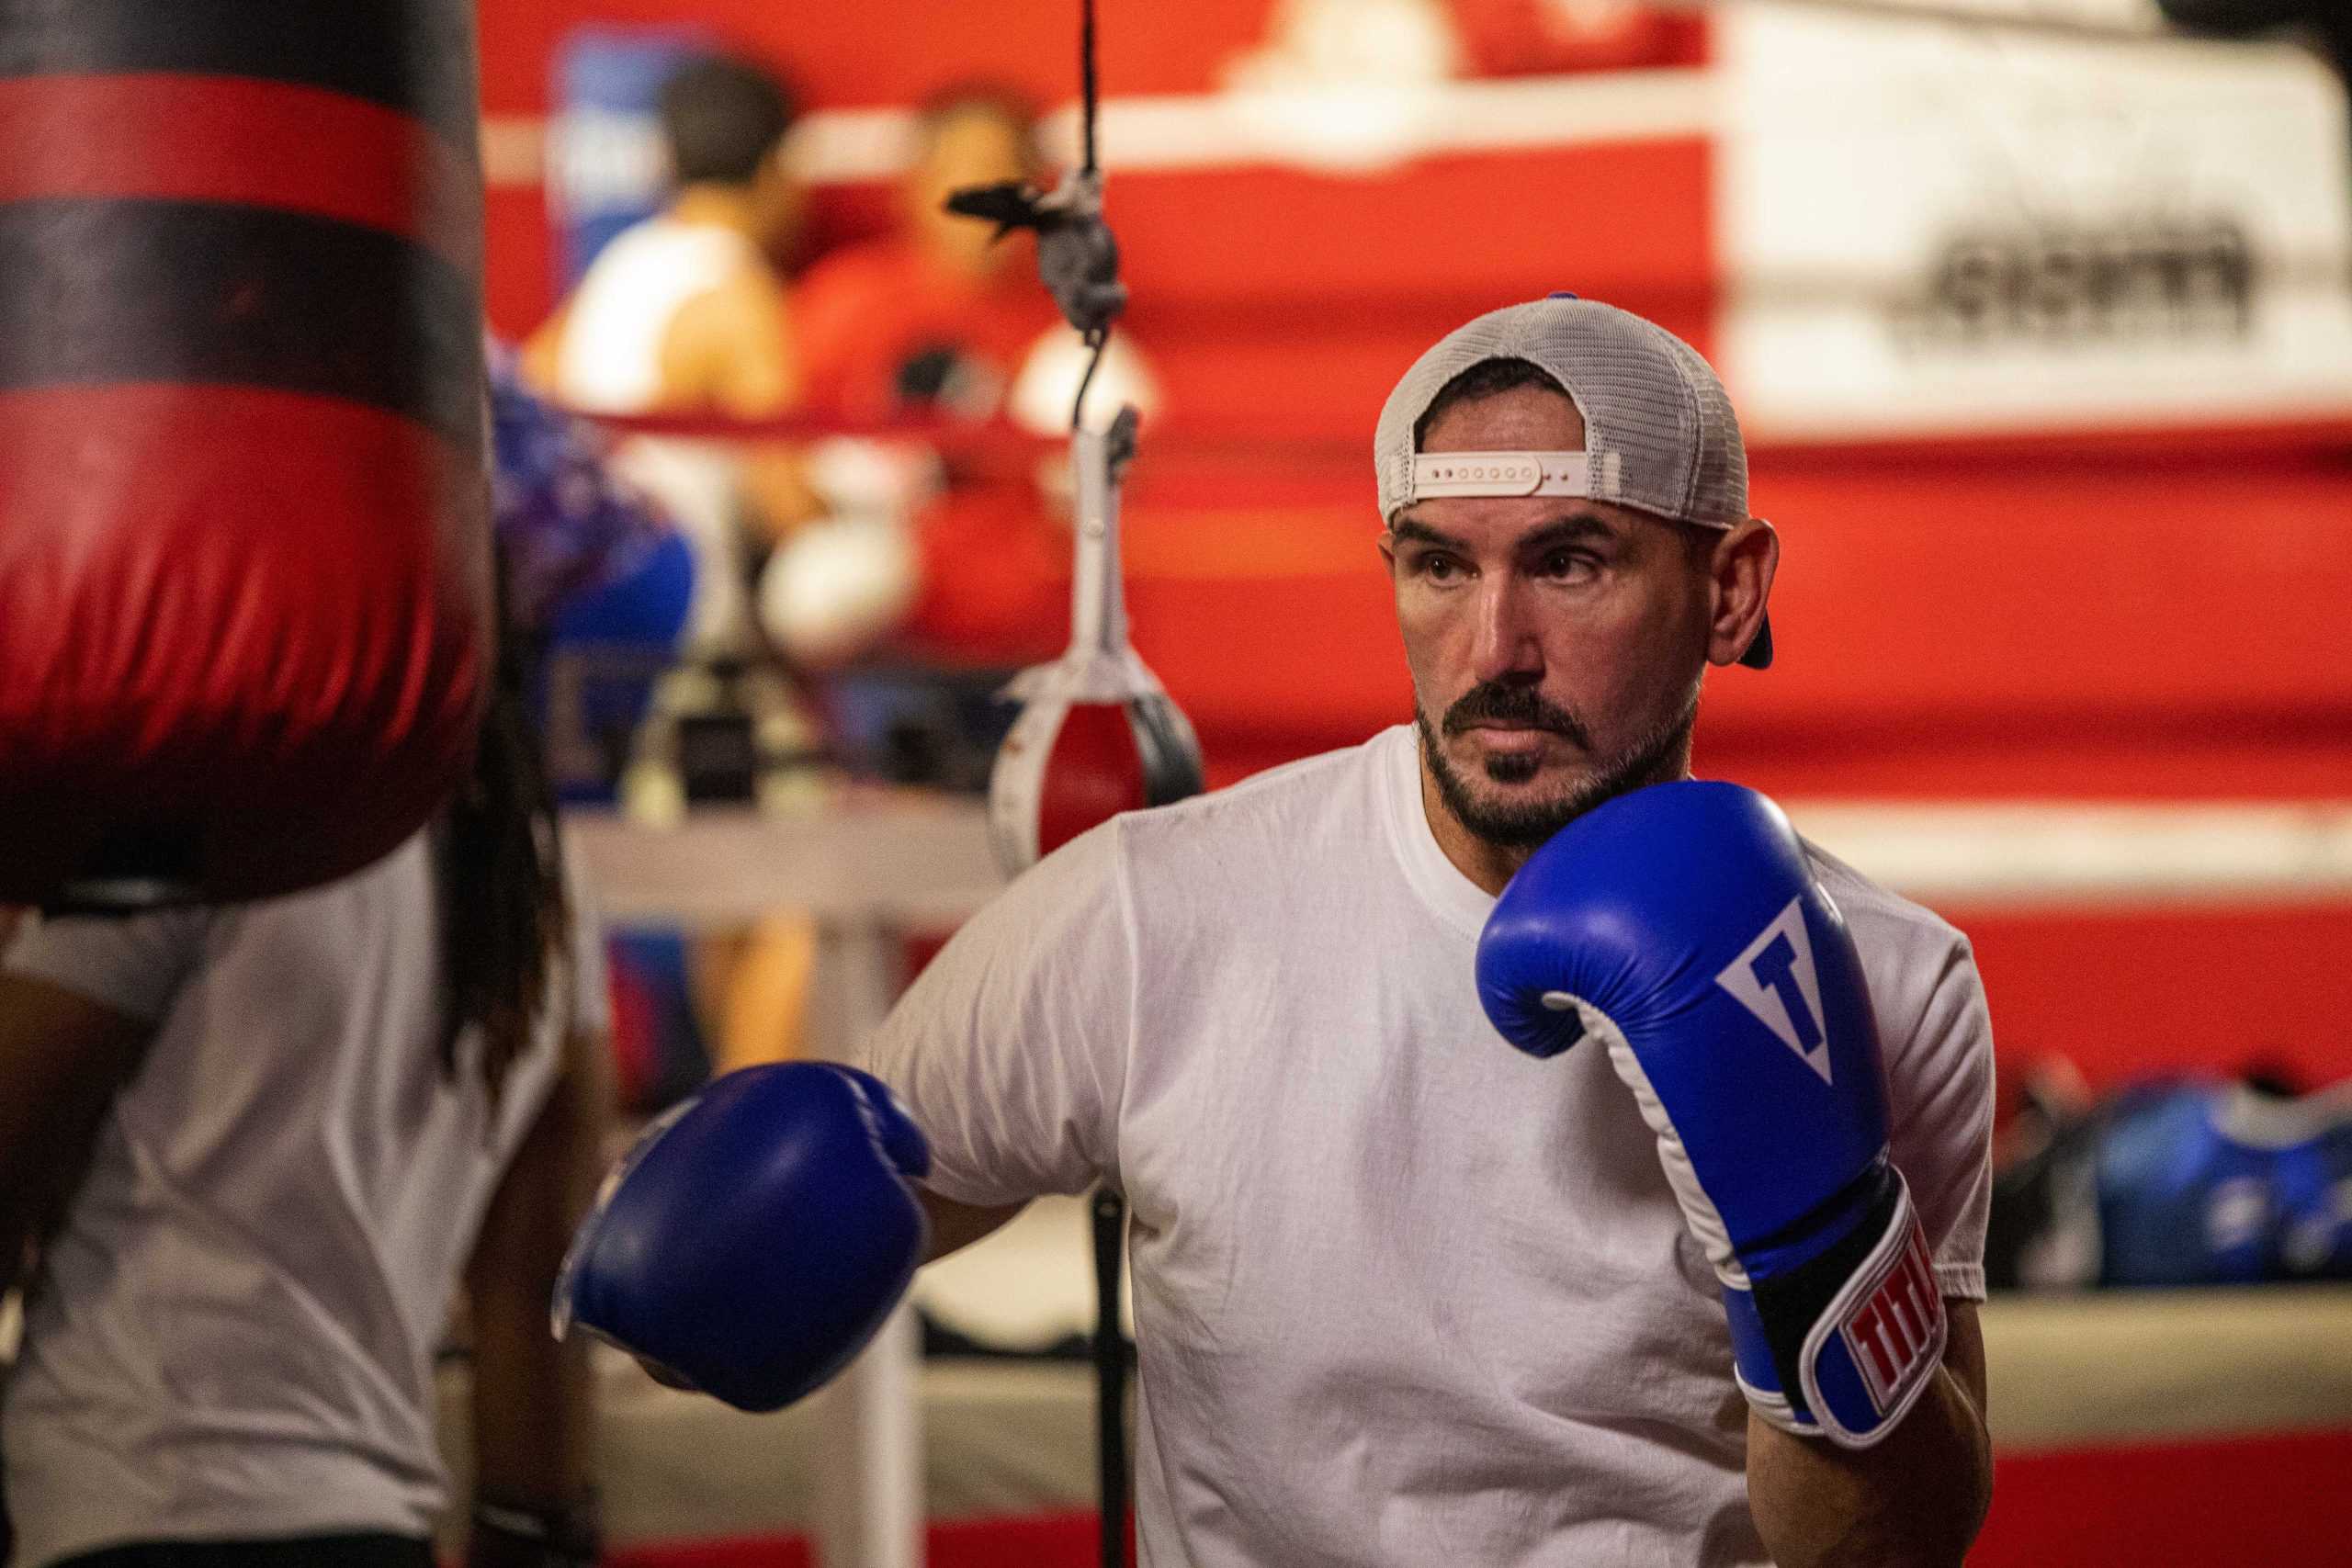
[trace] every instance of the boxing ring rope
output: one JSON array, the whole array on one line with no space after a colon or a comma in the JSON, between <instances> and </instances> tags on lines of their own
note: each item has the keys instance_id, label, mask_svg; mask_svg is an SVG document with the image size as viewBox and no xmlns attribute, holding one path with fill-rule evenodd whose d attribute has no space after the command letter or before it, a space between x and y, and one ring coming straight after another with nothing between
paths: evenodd
<instances>
[{"instance_id":1,"label":"boxing ring rope","mask_svg":"<svg viewBox=\"0 0 2352 1568\"><path fill-rule=\"evenodd\" d=\"M986 419L957 419L906 413L878 420L807 410L758 418L694 412L622 412L551 404L560 413L598 427L616 439L642 436L722 446L806 445L831 438L928 446L942 455L977 463L984 472L1031 475L1037 457L1058 457L1069 450L1067 435L1037 434L1001 415ZM1150 468L1243 462L1330 474L1369 492L1362 441L1317 439L1189 421L1167 430L1148 423Z\"/></svg>"},{"instance_id":2,"label":"boxing ring rope","mask_svg":"<svg viewBox=\"0 0 2352 1568\"><path fill-rule=\"evenodd\" d=\"M1003 417L967 420L906 415L878 420L806 411L757 419L699 413L624 413L559 406L562 413L600 428L616 440L644 436L709 446L808 445L832 439L928 446L977 477L1033 477L1035 459L1062 454L1066 439L1039 435ZM2007 461L2016 457L2098 461L2179 449L2178 430L2120 419L2034 432L1959 425L1869 436L1766 426L1750 444L1751 453L1867 457L1875 450L1892 451L1905 460ZM1306 477L1361 494L1368 520L1373 511L1363 442L1215 424L1191 417L1146 426L1151 447L1142 475L1156 492L1165 481L1204 478L1238 485ZM2267 460L2335 455L2352 444L2352 415L2336 407L2314 405L2307 410L2256 417L2220 418L2194 427L2199 451L2208 457ZM2295 276L2315 276L2331 264L2314 254L2290 258Z\"/></svg>"}]
</instances>

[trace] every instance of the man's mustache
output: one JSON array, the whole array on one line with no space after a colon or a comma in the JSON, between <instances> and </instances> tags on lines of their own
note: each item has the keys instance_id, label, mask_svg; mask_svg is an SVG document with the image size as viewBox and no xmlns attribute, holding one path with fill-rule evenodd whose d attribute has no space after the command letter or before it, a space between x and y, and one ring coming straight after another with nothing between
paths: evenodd
<instances>
[{"instance_id":1,"label":"man's mustache","mask_svg":"<svg viewBox=\"0 0 2352 1568\"><path fill-rule=\"evenodd\" d=\"M1577 716L1548 701L1532 688L1487 682L1474 687L1449 708L1442 721L1442 731L1450 739L1476 725L1494 724L1537 728L1558 733L1580 748L1589 748L1589 735Z\"/></svg>"}]
</instances>

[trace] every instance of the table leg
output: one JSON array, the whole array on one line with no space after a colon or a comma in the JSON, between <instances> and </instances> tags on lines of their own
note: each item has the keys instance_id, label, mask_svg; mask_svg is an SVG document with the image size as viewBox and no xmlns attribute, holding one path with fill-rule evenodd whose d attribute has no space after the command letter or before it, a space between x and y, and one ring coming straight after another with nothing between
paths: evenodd
<instances>
[{"instance_id":1,"label":"table leg","mask_svg":"<svg viewBox=\"0 0 2352 1568\"><path fill-rule=\"evenodd\" d=\"M843 1374L819 1394L817 1491L813 1521L818 1568L922 1568L924 1556L922 1439L920 1411L921 1332L912 1303L902 1303L876 1338ZM839 965L835 990L844 1044L854 1045L879 1025L896 994L898 951L891 935L876 926L863 925L832 930L825 956Z\"/></svg>"}]
</instances>

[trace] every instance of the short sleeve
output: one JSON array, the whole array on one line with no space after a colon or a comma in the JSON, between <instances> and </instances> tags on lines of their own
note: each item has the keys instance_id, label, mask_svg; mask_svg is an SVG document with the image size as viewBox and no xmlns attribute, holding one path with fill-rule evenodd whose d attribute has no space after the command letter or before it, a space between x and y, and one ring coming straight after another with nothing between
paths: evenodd
<instances>
[{"instance_id":1,"label":"short sleeve","mask_svg":"<svg viewBox=\"0 0 2352 1568\"><path fill-rule=\"evenodd\" d=\"M916 980L865 1048L863 1065L894 1089L931 1142L934 1168L925 1185L952 1201L984 1206L1012 1205L1046 1193L1077 1193L1116 1170L1116 1118L1132 1037L1136 971L1134 927L1120 851L1120 826L1115 820L1080 837L1033 868L966 923Z\"/></svg>"},{"instance_id":2,"label":"short sleeve","mask_svg":"<svg viewBox=\"0 0 2352 1568\"><path fill-rule=\"evenodd\" d=\"M1994 1105L1993 1039L1984 988L1966 940L1953 932L1937 980L1909 1036L1888 1054L1893 1152L1920 1214L1943 1292L1950 1297L1981 1301L1985 1293L1984 1257L1991 1184L1990 1146Z\"/></svg>"},{"instance_id":3,"label":"short sleeve","mask_svg":"<svg viewBox=\"0 0 2352 1568\"><path fill-rule=\"evenodd\" d=\"M166 1016L177 993L202 958L212 915L209 908L191 905L119 918L71 917L29 919L6 950L5 966L8 972L39 979L130 1018L158 1023Z\"/></svg>"}]
</instances>

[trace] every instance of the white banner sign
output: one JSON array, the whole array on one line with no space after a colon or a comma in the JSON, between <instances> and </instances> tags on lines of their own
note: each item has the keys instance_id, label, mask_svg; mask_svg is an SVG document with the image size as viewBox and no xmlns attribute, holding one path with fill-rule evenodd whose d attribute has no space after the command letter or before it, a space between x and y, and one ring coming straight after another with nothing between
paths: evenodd
<instances>
[{"instance_id":1,"label":"white banner sign","mask_svg":"<svg viewBox=\"0 0 2352 1568\"><path fill-rule=\"evenodd\" d=\"M2343 85L2316 58L2289 46L2076 39L1908 17L1871 17L1800 5L1752 4L1718 10L1725 95L1717 202L1726 291L1718 345L1746 421L1775 436L1858 436L2280 420L2352 415L2352 171Z\"/></svg>"}]
</instances>

